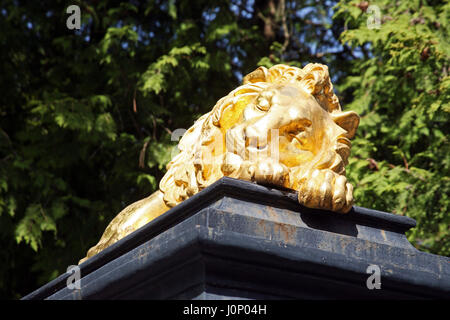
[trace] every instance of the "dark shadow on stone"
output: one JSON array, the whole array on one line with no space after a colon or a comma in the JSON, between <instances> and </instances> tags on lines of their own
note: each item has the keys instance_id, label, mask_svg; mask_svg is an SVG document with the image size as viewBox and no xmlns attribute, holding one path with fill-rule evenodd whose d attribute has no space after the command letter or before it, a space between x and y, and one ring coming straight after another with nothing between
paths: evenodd
<instances>
[{"instance_id":1,"label":"dark shadow on stone","mask_svg":"<svg viewBox=\"0 0 450 320\"><path fill-rule=\"evenodd\" d=\"M356 227L356 223L349 221L341 220L337 219L336 214L331 212L319 212L319 210L310 210L311 212L300 212L300 216L302 220L307 226L311 228L350 236L357 237L358 231ZM313 211L318 211L314 213Z\"/></svg>"}]
</instances>

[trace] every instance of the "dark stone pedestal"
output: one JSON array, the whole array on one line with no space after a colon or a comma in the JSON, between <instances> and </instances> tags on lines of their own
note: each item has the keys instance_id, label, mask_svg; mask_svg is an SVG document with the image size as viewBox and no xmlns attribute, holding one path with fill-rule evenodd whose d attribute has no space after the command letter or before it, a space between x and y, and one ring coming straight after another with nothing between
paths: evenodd
<instances>
[{"instance_id":1,"label":"dark stone pedestal","mask_svg":"<svg viewBox=\"0 0 450 320\"><path fill-rule=\"evenodd\" d=\"M24 299L267 299L380 299L450 298L450 258L419 252L407 240L404 233L416 225L413 219L355 206L350 213L345 215L302 207L296 202L296 194L224 177L209 187L87 261L81 265L81 290L66 288L67 273L28 295ZM366 272L369 265L377 265L381 271L381 289L368 289L366 282L371 274Z\"/></svg>"}]
</instances>

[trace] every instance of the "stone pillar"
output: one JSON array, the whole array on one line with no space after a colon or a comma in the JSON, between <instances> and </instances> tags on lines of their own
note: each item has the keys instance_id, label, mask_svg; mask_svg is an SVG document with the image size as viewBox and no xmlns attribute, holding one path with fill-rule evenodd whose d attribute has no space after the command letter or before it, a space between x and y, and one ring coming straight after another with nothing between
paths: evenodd
<instances>
[{"instance_id":1,"label":"stone pillar","mask_svg":"<svg viewBox=\"0 0 450 320\"><path fill-rule=\"evenodd\" d=\"M81 289L69 289L66 285L69 274L64 274L26 296L24 300L53 299L235 299L404 299L448 298L450 293L450 258L417 251L407 240L405 232L416 225L414 219L355 206L347 215L302 207L296 202L297 194L229 178L223 178L212 185L80 265Z\"/></svg>"}]
</instances>

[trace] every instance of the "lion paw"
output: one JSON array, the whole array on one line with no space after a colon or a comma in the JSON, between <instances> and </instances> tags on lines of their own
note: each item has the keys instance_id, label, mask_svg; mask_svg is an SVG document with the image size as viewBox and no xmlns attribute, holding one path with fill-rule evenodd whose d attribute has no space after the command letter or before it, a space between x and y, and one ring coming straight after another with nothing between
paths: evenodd
<instances>
[{"instance_id":1,"label":"lion paw","mask_svg":"<svg viewBox=\"0 0 450 320\"><path fill-rule=\"evenodd\" d=\"M307 207L330 210L342 213L347 213L353 205L353 187L347 180L345 176L336 173L330 170L321 170L315 169L303 177L304 181L300 186L298 192L298 197L299 203Z\"/></svg>"},{"instance_id":2,"label":"lion paw","mask_svg":"<svg viewBox=\"0 0 450 320\"><path fill-rule=\"evenodd\" d=\"M253 177L256 182L261 183L266 183L283 186L289 175L289 169L285 165L275 161L270 158L265 159L261 159L257 164L253 166L254 170Z\"/></svg>"}]
</instances>

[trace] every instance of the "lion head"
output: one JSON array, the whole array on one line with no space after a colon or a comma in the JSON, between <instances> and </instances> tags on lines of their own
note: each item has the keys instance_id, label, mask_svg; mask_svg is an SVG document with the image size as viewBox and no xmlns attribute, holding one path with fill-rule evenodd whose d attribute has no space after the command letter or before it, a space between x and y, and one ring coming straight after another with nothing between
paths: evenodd
<instances>
[{"instance_id":1,"label":"lion head","mask_svg":"<svg viewBox=\"0 0 450 320\"><path fill-rule=\"evenodd\" d=\"M302 69L285 65L277 65L270 68L260 67L245 77L242 85L219 100L211 111L199 118L184 135L178 145L180 151L167 166L167 172L159 184L167 206L172 207L198 192L224 176L285 187L298 191L300 203L309 207L333 210L339 212L348 212L353 204L352 187L345 178L345 169L351 146L350 140L354 135L359 123L359 116L351 111L343 112L337 97L334 93L327 66L319 64L309 64Z\"/></svg>"}]
</instances>

